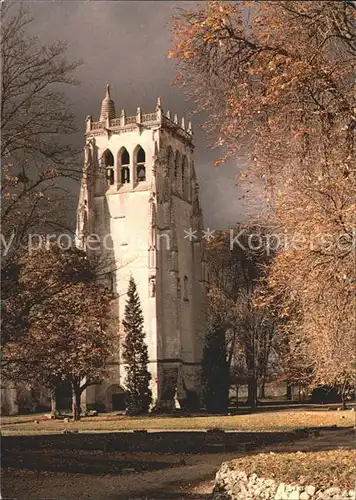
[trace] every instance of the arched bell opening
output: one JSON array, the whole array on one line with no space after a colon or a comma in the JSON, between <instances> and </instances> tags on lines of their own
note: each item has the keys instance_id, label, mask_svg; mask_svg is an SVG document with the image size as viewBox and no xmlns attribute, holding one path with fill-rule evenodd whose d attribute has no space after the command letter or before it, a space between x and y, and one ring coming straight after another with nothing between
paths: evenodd
<instances>
[{"instance_id":1,"label":"arched bell opening","mask_svg":"<svg viewBox=\"0 0 356 500\"><path fill-rule=\"evenodd\" d=\"M124 185L125 184L129 184L131 179L130 170L130 156L126 148L122 147L124 148L121 148L118 154L118 160L119 176L120 184Z\"/></svg>"},{"instance_id":2,"label":"arched bell opening","mask_svg":"<svg viewBox=\"0 0 356 500\"><path fill-rule=\"evenodd\" d=\"M144 182L146 179L146 154L144 150L141 146L137 146L136 150L135 151L135 158L136 182Z\"/></svg>"},{"instance_id":3,"label":"arched bell opening","mask_svg":"<svg viewBox=\"0 0 356 500\"><path fill-rule=\"evenodd\" d=\"M108 148L107 150L105 150L102 156L102 164L105 171L105 177L108 188L109 187L115 184L114 162L114 157L112 153Z\"/></svg>"}]
</instances>

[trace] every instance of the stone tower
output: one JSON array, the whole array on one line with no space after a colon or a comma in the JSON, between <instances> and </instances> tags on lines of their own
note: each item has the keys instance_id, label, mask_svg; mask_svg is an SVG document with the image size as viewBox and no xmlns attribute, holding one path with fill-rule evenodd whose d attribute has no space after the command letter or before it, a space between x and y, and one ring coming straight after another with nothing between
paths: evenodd
<instances>
[{"instance_id":1,"label":"stone tower","mask_svg":"<svg viewBox=\"0 0 356 500\"><path fill-rule=\"evenodd\" d=\"M118 319L114 324L119 326L124 314L129 276L133 276L136 282L144 316L144 326L149 354L149 369L152 375L152 393L157 407L170 408L178 401L182 405L193 405L200 399L201 385L201 361L206 325L206 273L204 257L204 242L201 238L203 222L193 158L192 128L190 122L187 126L183 117L179 123L177 115L171 116L170 112L164 113L159 98L154 112L144 114L138 107L135 116L126 116L125 109L117 116L108 85L102 103L99 121L93 121L91 115L86 118L85 164L78 206L77 227L78 243L100 259L108 285L112 287L117 297L113 313ZM104 384L87 388L87 403L101 402L109 409L122 409L125 384L125 372L119 352L113 354L110 377Z\"/></svg>"}]
</instances>

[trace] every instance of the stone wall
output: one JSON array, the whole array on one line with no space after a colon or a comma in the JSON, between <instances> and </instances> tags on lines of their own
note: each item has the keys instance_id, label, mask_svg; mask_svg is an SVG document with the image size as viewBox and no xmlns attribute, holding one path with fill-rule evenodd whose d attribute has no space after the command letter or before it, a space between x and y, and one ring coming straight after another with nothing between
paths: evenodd
<instances>
[{"instance_id":1,"label":"stone wall","mask_svg":"<svg viewBox=\"0 0 356 500\"><path fill-rule=\"evenodd\" d=\"M213 497L214 500L251 500L255 499L292 500L326 500L349 499L356 499L356 489L350 490L342 489L338 487L332 487L325 489L319 489L313 485L284 484L269 478L258 477L255 473L248 476L244 471L234 469L227 463L223 463L216 475Z\"/></svg>"}]
</instances>

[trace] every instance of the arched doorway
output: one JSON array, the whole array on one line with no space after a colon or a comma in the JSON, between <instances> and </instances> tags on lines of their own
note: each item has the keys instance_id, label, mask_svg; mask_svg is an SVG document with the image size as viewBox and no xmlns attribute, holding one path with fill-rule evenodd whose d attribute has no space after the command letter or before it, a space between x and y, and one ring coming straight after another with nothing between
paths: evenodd
<instances>
[{"instance_id":1,"label":"arched doorway","mask_svg":"<svg viewBox=\"0 0 356 500\"><path fill-rule=\"evenodd\" d=\"M108 403L113 411L119 411L124 410L126 409L125 400L125 394L126 394L123 388L117 384L113 384L107 389L106 394L106 398Z\"/></svg>"}]
</instances>

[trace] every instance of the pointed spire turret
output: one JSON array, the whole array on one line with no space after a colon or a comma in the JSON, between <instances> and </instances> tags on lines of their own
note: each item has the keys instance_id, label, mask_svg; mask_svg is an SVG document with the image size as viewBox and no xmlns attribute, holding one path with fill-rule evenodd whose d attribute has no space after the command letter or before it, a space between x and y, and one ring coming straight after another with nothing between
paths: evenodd
<instances>
[{"instance_id":1,"label":"pointed spire turret","mask_svg":"<svg viewBox=\"0 0 356 500\"><path fill-rule=\"evenodd\" d=\"M157 119L161 122L162 121L163 111L162 106L162 102L161 97L159 97L157 98L156 111L156 115Z\"/></svg>"},{"instance_id":2,"label":"pointed spire turret","mask_svg":"<svg viewBox=\"0 0 356 500\"><path fill-rule=\"evenodd\" d=\"M157 111L162 109L162 101L161 97L157 97L156 110Z\"/></svg>"},{"instance_id":3,"label":"pointed spire turret","mask_svg":"<svg viewBox=\"0 0 356 500\"><path fill-rule=\"evenodd\" d=\"M115 107L114 102L111 98L110 93L110 85L106 84L106 93L105 97L102 102L101 109L100 117L100 121L106 121L108 117L109 119L110 120L116 117Z\"/></svg>"}]
</instances>

